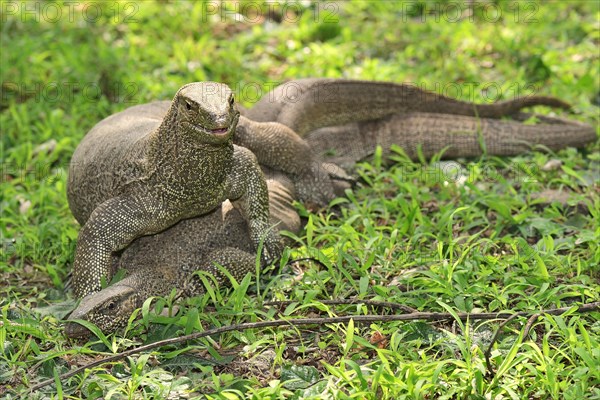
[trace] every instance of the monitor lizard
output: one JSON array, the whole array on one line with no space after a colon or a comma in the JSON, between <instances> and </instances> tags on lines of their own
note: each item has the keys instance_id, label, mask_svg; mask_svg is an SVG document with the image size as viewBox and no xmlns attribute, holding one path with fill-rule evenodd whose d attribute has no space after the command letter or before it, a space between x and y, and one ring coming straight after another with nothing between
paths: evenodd
<instances>
[{"instance_id":1,"label":"monitor lizard","mask_svg":"<svg viewBox=\"0 0 600 400\"><path fill-rule=\"evenodd\" d=\"M418 147L424 155L430 155L447 146L447 157L472 156L483 154L482 142L490 154L514 154L527 150L532 143L545 145L550 148L573 146L579 147L596 139L594 128L587 124L556 118L537 116L541 124L527 125L517 122L530 116L522 113L515 114L516 121L419 112L400 112L384 118L337 127L322 128L305 134L306 145L321 163L316 168L331 172L334 179L327 181L332 191L338 195L347 187L346 182L334 180L344 175L330 162L335 162L348 167L372 153L377 146L383 146L384 154L388 154L392 143L401 146L409 156L416 158ZM174 286L187 294L198 294L202 288L193 276L195 270L204 270L215 274L221 283L228 281L214 266L213 261L223 265L237 280L255 269L254 249L248 235L248 226L240 212L226 202L217 210L205 215L185 220L157 235L139 238L128 247L114 267L128 270L128 276L123 280L95 294L85 297L71 316L72 319L84 319L94 322L104 331L109 332L124 324L132 313L147 297L167 294ZM284 174L267 168L271 224L296 233L301 229L298 215L292 203L297 197L294 181ZM66 334L71 337L86 336L89 332L80 325L70 322L66 327Z\"/></svg>"}]
</instances>

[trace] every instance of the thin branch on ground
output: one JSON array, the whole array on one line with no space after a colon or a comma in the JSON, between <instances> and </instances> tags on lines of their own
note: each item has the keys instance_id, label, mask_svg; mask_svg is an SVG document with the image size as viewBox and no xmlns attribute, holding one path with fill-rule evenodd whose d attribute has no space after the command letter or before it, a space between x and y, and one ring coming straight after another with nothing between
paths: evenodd
<instances>
[{"instance_id":1,"label":"thin branch on ground","mask_svg":"<svg viewBox=\"0 0 600 400\"><path fill-rule=\"evenodd\" d=\"M320 318L306 318L278 320L238 324L225 326L174 338L166 339L125 351L90 363L59 376L58 380L62 381L88 369L107 363L114 362L129 356L146 351L151 350L167 345L175 344L232 331L290 325L296 327L308 325L320 325L338 323L347 323L352 320L357 323L423 320L432 321L448 320L454 318L450 313L428 312L415 312L410 314L394 315L369 315L347 316ZM572 310L574 306L531 312L518 312L505 316L511 312L505 311L494 313L457 313L458 318L462 320L484 320L514 318L518 316L528 316L539 313L544 314L559 315ZM576 312L581 313L596 311L600 311L600 301L587 304L579 305ZM29 392L33 392L56 381L52 378L32 386Z\"/></svg>"},{"instance_id":2,"label":"thin branch on ground","mask_svg":"<svg viewBox=\"0 0 600 400\"><path fill-rule=\"evenodd\" d=\"M523 335L524 338L528 336L531 329L536 320L542 315L541 313L537 313L530 316L524 328Z\"/></svg>"},{"instance_id":3,"label":"thin branch on ground","mask_svg":"<svg viewBox=\"0 0 600 400\"><path fill-rule=\"evenodd\" d=\"M352 299L341 299L337 300L313 300L316 302L328 305L354 305L363 304L368 306L385 308L389 308L402 311L403 313L410 314L417 312L418 311L408 306L396 303L370 300ZM270 301L265 303L262 305L269 306L275 306L284 307L289 305L293 303L299 303L296 301Z\"/></svg>"}]
</instances>

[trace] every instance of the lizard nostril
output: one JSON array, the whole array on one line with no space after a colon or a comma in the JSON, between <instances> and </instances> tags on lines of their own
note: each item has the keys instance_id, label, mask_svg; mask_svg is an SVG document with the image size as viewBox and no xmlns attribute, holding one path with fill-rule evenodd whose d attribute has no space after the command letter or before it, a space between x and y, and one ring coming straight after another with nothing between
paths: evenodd
<instances>
[{"instance_id":1,"label":"lizard nostril","mask_svg":"<svg viewBox=\"0 0 600 400\"><path fill-rule=\"evenodd\" d=\"M231 117L229 113L228 114L224 114L219 116L215 118L215 122L214 124L215 128L221 128L228 127L231 123Z\"/></svg>"}]
</instances>

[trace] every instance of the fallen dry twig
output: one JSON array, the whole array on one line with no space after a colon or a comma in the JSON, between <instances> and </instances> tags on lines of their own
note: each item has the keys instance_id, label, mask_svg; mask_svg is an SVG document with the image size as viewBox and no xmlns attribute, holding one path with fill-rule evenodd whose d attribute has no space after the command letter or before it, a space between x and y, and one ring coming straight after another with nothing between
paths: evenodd
<instances>
[{"instance_id":1,"label":"fallen dry twig","mask_svg":"<svg viewBox=\"0 0 600 400\"><path fill-rule=\"evenodd\" d=\"M450 313L429 312L414 312L409 314L395 315L364 315L318 318L280 319L277 320L238 324L225 326L183 336L159 341L142 346L92 362L67 373L63 374L58 377L61 381L86 370L102 364L116 361L135 354L154 349L167 345L179 343L232 331L289 325L295 327L309 325L320 325L338 323L348 323L351 319L356 323L420 320L435 321L445 320L454 318ZM587 304L532 312L523 312L511 313L507 311L495 313L456 313L461 320L477 320L506 319L510 320L519 316L528 316L542 314L559 315L578 307L575 312L582 313L600 310L600 301ZM55 382L55 379L48 379L30 387L30 393Z\"/></svg>"}]
</instances>

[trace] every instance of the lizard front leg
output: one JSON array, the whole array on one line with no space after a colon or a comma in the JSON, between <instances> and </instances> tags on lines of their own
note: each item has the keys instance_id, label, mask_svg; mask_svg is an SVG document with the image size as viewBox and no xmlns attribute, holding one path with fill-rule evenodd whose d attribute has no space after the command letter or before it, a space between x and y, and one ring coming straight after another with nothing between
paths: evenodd
<instances>
[{"instance_id":1,"label":"lizard front leg","mask_svg":"<svg viewBox=\"0 0 600 400\"><path fill-rule=\"evenodd\" d=\"M232 200L240 200L236 202L248 222L251 238L256 248L264 238L263 252L262 256L264 261L269 262L278 258L282 250L282 244L278 233L269 227L269 199L266 181L254 154L244 147L234 146L234 164L226 183L226 197Z\"/></svg>"},{"instance_id":2,"label":"lizard front leg","mask_svg":"<svg viewBox=\"0 0 600 400\"><path fill-rule=\"evenodd\" d=\"M266 166L289 175L295 185L299 199L309 206L318 208L326 206L335 196L332 183L328 171L321 168L322 164L316 160L308 143L289 127L277 122L256 122L241 116L234 139L236 144L247 148L253 152L261 165Z\"/></svg>"},{"instance_id":3,"label":"lizard front leg","mask_svg":"<svg viewBox=\"0 0 600 400\"><path fill-rule=\"evenodd\" d=\"M165 215L160 212L161 207L151 205L155 202L143 199L122 196L110 199L99 205L92 213L79 233L73 268L73 282L75 293L79 298L100 291L102 277L110 280L112 273L112 253L124 248L137 237L158 232L176 221L168 221Z\"/></svg>"},{"instance_id":4,"label":"lizard front leg","mask_svg":"<svg viewBox=\"0 0 600 400\"><path fill-rule=\"evenodd\" d=\"M298 135L290 128L282 124L275 122L256 122L240 116L239 122L236 128L234 139L235 144L245 147L253 152L261 165L270 167L288 174L299 175L304 173L311 168L312 154L310 146Z\"/></svg>"}]
</instances>

